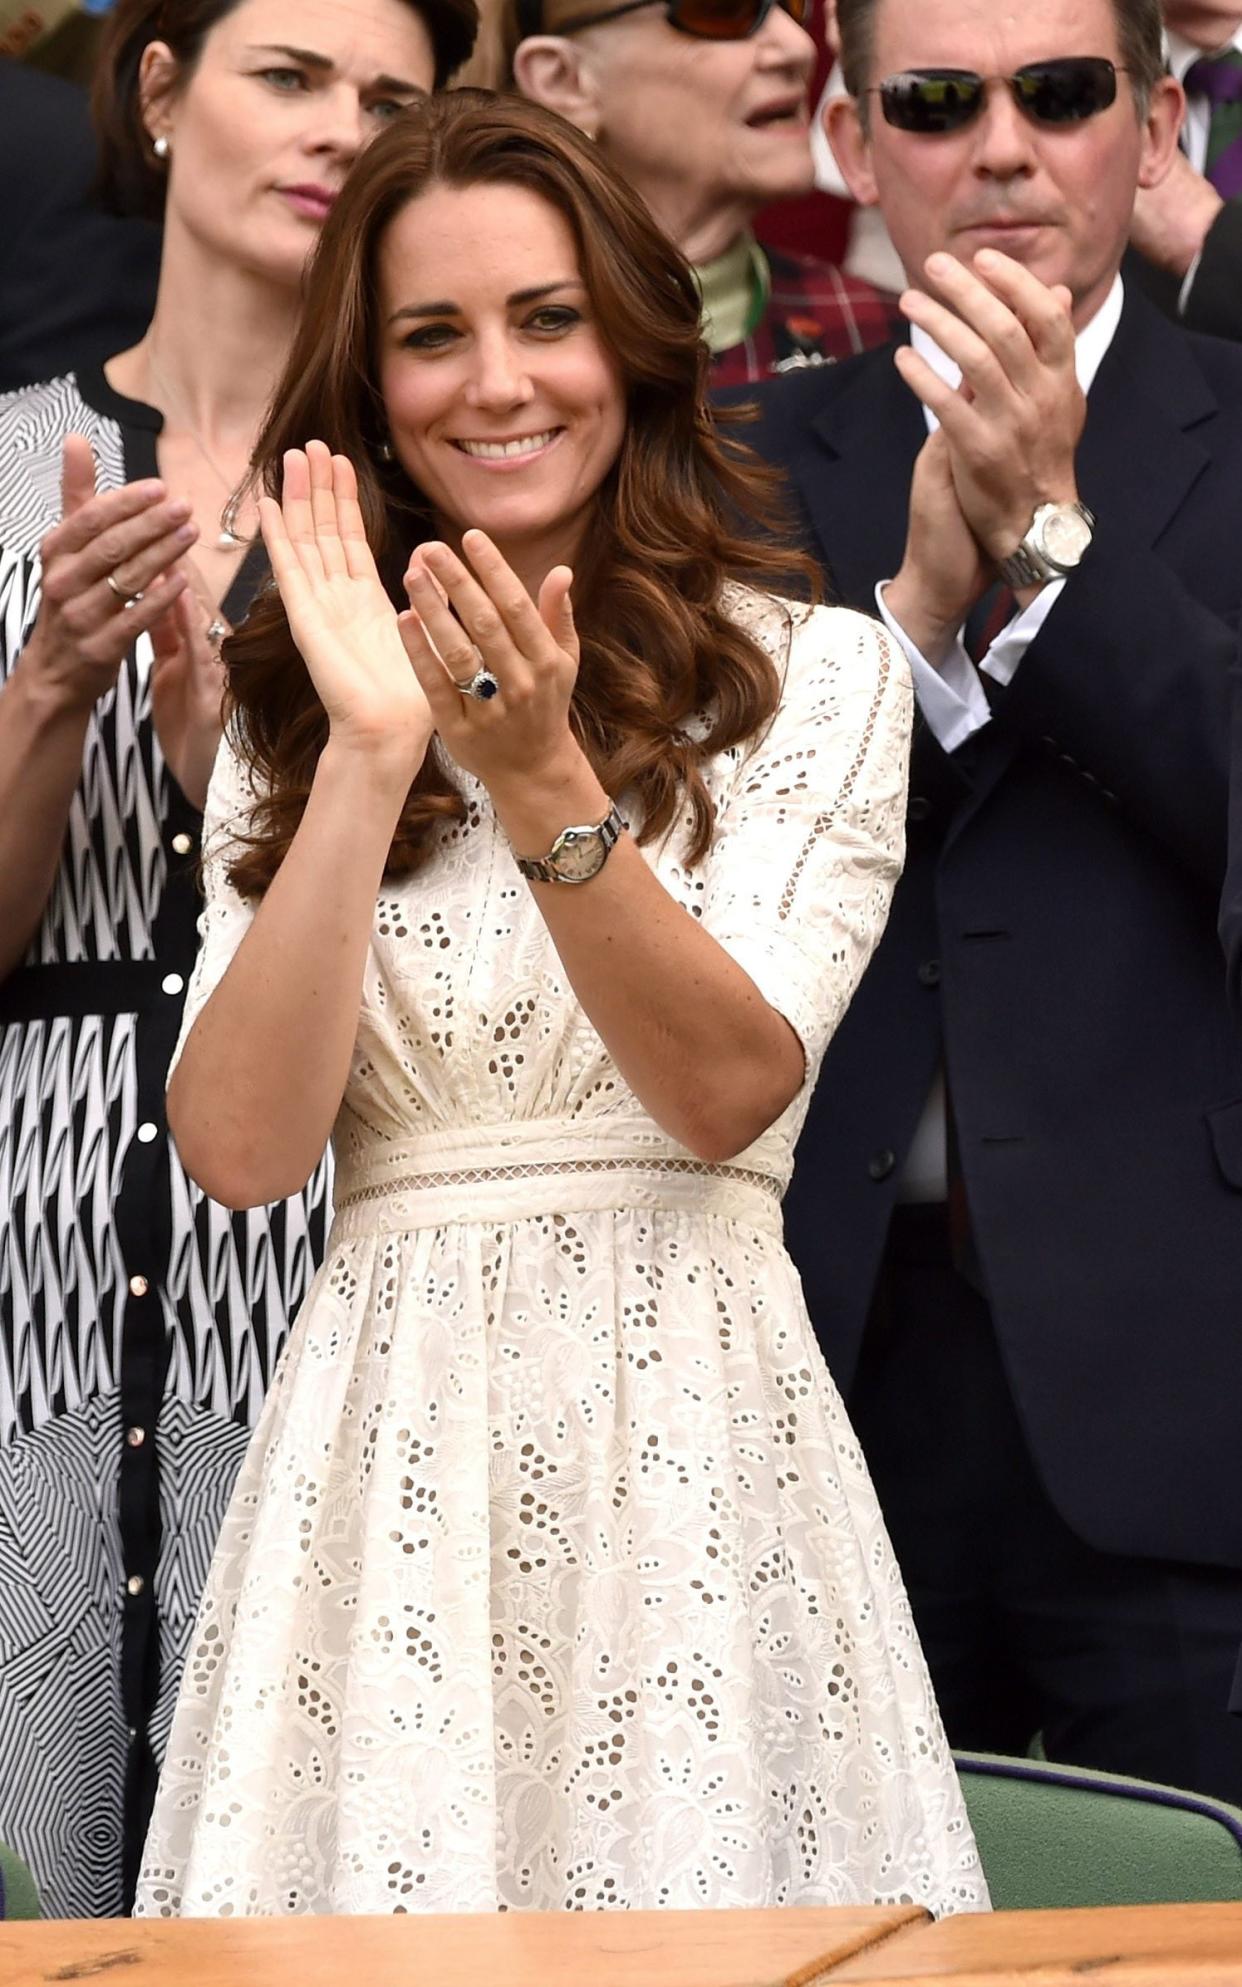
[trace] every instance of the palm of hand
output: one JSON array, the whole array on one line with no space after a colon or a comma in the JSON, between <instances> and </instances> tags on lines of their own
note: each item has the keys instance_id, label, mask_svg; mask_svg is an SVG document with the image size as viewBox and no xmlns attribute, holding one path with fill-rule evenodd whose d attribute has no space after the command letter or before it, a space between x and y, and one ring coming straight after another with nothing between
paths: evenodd
<instances>
[{"instance_id":1,"label":"palm of hand","mask_svg":"<svg viewBox=\"0 0 1242 1987\"><path fill-rule=\"evenodd\" d=\"M292 450L286 458L281 503L265 498L259 507L263 534L292 633L335 733L364 741L400 742L404 737L423 748L433 726L429 706L402 643L396 613L383 588L364 532L352 466L342 457L332 457L322 443L311 442L305 454Z\"/></svg>"},{"instance_id":2,"label":"palm of hand","mask_svg":"<svg viewBox=\"0 0 1242 1987\"><path fill-rule=\"evenodd\" d=\"M153 716L164 757L187 798L197 807L203 806L221 732L224 671L219 652L207 638L205 612L187 590L151 628L154 658L151 682Z\"/></svg>"}]
</instances>

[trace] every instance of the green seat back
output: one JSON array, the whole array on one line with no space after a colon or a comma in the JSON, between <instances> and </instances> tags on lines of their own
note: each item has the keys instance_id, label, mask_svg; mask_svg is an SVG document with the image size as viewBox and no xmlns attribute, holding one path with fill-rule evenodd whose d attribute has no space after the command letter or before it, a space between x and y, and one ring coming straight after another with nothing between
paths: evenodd
<instances>
[{"instance_id":1,"label":"green seat back","mask_svg":"<svg viewBox=\"0 0 1242 1987\"><path fill-rule=\"evenodd\" d=\"M12 1851L0 1843L0 1919L37 1919L42 1915L34 1880L24 1862Z\"/></svg>"},{"instance_id":2,"label":"green seat back","mask_svg":"<svg viewBox=\"0 0 1242 1987\"><path fill-rule=\"evenodd\" d=\"M1221 1801L1148 1782L1027 1759L958 1753L955 1759L995 1909L1001 1910L1156 1903L1242 1900L1242 1812Z\"/></svg>"}]
</instances>

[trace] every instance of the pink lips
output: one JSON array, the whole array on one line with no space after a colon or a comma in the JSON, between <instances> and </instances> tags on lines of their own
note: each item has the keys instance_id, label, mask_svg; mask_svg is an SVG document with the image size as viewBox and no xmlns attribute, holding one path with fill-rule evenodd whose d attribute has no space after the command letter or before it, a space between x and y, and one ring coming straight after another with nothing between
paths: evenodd
<instances>
[{"instance_id":1,"label":"pink lips","mask_svg":"<svg viewBox=\"0 0 1242 1987\"><path fill-rule=\"evenodd\" d=\"M326 219L337 197L334 190L313 184L283 187L279 190L294 210L306 218L321 223Z\"/></svg>"}]
</instances>

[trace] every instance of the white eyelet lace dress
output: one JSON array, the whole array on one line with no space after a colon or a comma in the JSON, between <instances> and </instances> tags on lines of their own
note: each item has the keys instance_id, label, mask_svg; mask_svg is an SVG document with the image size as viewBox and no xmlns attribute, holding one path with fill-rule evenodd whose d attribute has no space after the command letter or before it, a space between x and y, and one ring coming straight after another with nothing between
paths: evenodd
<instances>
[{"instance_id":1,"label":"white eyelet lace dress","mask_svg":"<svg viewBox=\"0 0 1242 1987\"><path fill-rule=\"evenodd\" d=\"M470 819L446 829L433 862L379 900L352 1068L336 1131L337 1211L323 1267L293 1331L222 1530L182 1683L138 1893L146 1915L801 1905L911 1900L939 1912L987 1906L983 1878L902 1586L860 1452L818 1350L782 1239L780 1203L807 1094L733 1163L705 1164L667 1138L631 1095L580 1007L481 786L465 780ZM800 1034L812 1073L881 932L900 860L911 701L907 671L874 624L841 609L785 609L737 589L729 605L768 645L786 678L781 708L765 736L713 763L719 835L698 871L683 866L679 832L646 854L667 889L713 933ZM237 759L224 747L209 800L208 900L186 1025L221 977L253 914L224 877L227 825L251 804Z\"/></svg>"}]
</instances>

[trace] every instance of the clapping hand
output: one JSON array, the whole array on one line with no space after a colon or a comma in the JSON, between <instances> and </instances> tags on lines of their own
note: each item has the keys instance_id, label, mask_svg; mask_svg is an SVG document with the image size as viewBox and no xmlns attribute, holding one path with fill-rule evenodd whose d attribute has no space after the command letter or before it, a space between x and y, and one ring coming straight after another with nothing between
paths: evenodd
<instances>
[{"instance_id":1,"label":"clapping hand","mask_svg":"<svg viewBox=\"0 0 1242 1987\"><path fill-rule=\"evenodd\" d=\"M163 483L156 479L129 483L119 489L96 494L94 452L85 436L69 435L63 448L61 521L41 543L42 597L38 618L22 656L22 668L38 671L49 688L68 704L90 707L114 684L123 661L140 633L154 628L188 586L182 559L198 535L188 503L170 499Z\"/></svg>"},{"instance_id":2,"label":"clapping hand","mask_svg":"<svg viewBox=\"0 0 1242 1987\"><path fill-rule=\"evenodd\" d=\"M1062 285L1050 289L1020 263L995 251L982 249L968 268L945 253L929 257L926 274L937 295L913 289L901 299L904 315L929 334L963 373L960 388L949 387L912 347L902 347L895 359L903 378L941 423L961 513L987 557L996 562L1015 552L1041 503L1076 501L1075 456L1085 417L1085 399L1077 379L1069 292Z\"/></svg>"},{"instance_id":3,"label":"clapping hand","mask_svg":"<svg viewBox=\"0 0 1242 1987\"><path fill-rule=\"evenodd\" d=\"M332 740L389 765L408 783L421 765L434 725L428 701L407 651L396 611L385 593L365 534L352 464L316 440L285 454L281 501L266 496L258 504L262 533L293 636L328 717Z\"/></svg>"},{"instance_id":4,"label":"clapping hand","mask_svg":"<svg viewBox=\"0 0 1242 1987\"><path fill-rule=\"evenodd\" d=\"M568 716L580 661L570 597L572 572L558 565L544 579L537 604L490 539L481 530L467 530L462 541L464 560L443 543L426 542L414 552L405 579L412 612L401 620L405 642L445 748L459 765L479 778L497 800L499 788L555 780L582 759Z\"/></svg>"},{"instance_id":5,"label":"clapping hand","mask_svg":"<svg viewBox=\"0 0 1242 1987\"><path fill-rule=\"evenodd\" d=\"M203 808L221 733L224 671L215 630L227 631L190 585L150 627L154 654L151 687L153 718L165 760L188 800L197 808Z\"/></svg>"}]
</instances>

